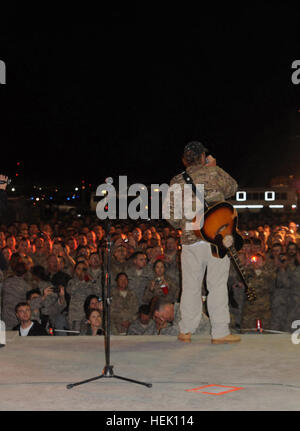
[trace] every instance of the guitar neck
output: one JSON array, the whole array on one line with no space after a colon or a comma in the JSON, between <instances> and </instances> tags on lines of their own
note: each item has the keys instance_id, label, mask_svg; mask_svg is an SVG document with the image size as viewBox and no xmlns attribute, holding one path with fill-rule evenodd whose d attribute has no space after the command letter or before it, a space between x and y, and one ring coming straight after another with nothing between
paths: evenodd
<instances>
[{"instance_id":1,"label":"guitar neck","mask_svg":"<svg viewBox=\"0 0 300 431\"><path fill-rule=\"evenodd\" d=\"M248 287L245 274L244 269L239 259L238 254L234 246L232 246L228 248L228 254L231 258L234 263L236 268L246 287Z\"/></svg>"},{"instance_id":2,"label":"guitar neck","mask_svg":"<svg viewBox=\"0 0 300 431\"><path fill-rule=\"evenodd\" d=\"M227 252L228 254L232 259L239 274L246 288L246 294L248 299L252 304L255 299L256 299L256 295L254 287L249 287L249 286L246 280L246 275L243 267L240 261L236 250L232 244L232 246L228 248Z\"/></svg>"},{"instance_id":3,"label":"guitar neck","mask_svg":"<svg viewBox=\"0 0 300 431\"><path fill-rule=\"evenodd\" d=\"M253 287L249 287L249 286L246 280L246 276L242 265L239 259L238 254L234 246L232 246L228 248L227 253L234 263L237 270L246 288L246 293L247 297L250 302L254 301L256 299L256 295L255 290Z\"/></svg>"}]
</instances>

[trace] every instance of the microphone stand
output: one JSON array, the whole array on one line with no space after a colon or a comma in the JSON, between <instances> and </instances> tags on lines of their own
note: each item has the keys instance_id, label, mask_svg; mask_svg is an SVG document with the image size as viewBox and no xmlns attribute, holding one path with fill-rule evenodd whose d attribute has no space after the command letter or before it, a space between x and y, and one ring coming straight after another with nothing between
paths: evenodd
<instances>
[{"instance_id":1,"label":"microphone stand","mask_svg":"<svg viewBox=\"0 0 300 431\"><path fill-rule=\"evenodd\" d=\"M114 378L146 386L146 387L151 388L152 384L139 381L127 378L114 374L113 367L110 363L110 336L111 320L110 316L111 294L111 277L110 273L111 251L111 237L110 232L111 224L109 219L106 219L105 224L105 228L107 241L106 254L106 262L105 285L103 298L104 308L104 327L105 331L104 335L105 343L105 356L106 360L105 365L101 374L95 377L86 380L71 384L67 385L67 389L96 380L103 378ZM103 268L104 266L104 258L103 260Z\"/></svg>"}]
</instances>

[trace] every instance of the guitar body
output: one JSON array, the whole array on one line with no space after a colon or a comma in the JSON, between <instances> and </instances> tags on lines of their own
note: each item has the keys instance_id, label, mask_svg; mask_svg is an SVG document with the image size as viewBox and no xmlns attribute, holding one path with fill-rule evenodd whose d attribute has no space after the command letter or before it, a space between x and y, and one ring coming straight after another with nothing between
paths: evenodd
<instances>
[{"instance_id":1,"label":"guitar body","mask_svg":"<svg viewBox=\"0 0 300 431\"><path fill-rule=\"evenodd\" d=\"M237 222L237 213L234 207L229 202L220 202L207 210L203 215L204 219L202 228L194 231L196 236L212 245L212 252L215 257L222 258L227 254L228 250L223 244L223 238L228 235L232 235L234 242L234 247L237 251L241 249L243 245L243 238L236 232Z\"/></svg>"},{"instance_id":2,"label":"guitar body","mask_svg":"<svg viewBox=\"0 0 300 431\"><path fill-rule=\"evenodd\" d=\"M243 245L243 238L236 232L237 222L237 213L234 207L227 202L220 202L207 210L204 214L203 225L201 229L194 229L196 236L205 241L211 243L211 250L214 257L221 258L227 255L231 258L245 286L248 300L252 302L255 300L256 296L254 287L249 287L247 283L244 271L238 257L237 251L241 249ZM233 240L232 245L225 247L222 240L227 236L231 236ZM194 222L197 223L197 217L195 217Z\"/></svg>"}]
</instances>

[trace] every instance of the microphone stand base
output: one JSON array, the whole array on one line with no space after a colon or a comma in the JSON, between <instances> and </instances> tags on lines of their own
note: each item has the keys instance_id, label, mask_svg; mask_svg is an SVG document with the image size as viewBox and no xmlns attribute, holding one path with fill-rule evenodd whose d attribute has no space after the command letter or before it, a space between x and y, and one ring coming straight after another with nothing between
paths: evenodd
<instances>
[{"instance_id":1,"label":"microphone stand base","mask_svg":"<svg viewBox=\"0 0 300 431\"><path fill-rule=\"evenodd\" d=\"M143 382L136 380L131 379L120 376L114 374L113 370L113 366L109 365L106 365L103 370L101 375L76 383L67 385L66 388L69 389L73 388L73 387L103 378L114 378L132 383L134 383L146 386L146 387L151 388L153 384L149 383Z\"/></svg>"}]
</instances>

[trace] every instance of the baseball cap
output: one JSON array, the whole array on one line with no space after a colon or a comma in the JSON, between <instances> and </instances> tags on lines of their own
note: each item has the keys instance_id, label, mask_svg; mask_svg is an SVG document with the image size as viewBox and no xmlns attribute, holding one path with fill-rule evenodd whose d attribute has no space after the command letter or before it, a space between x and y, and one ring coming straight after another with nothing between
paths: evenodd
<instances>
[{"instance_id":1,"label":"baseball cap","mask_svg":"<svg viewBox=\"0 0 300 431\"><path fill-rule=\"evenodd\" d=\"M190 141L184 148L184 153L183 153L185 158L188 162L192 161L196 158L200 156L203 152L208 152L208 150L201 142L197 141Z\"/></svg>"}]
</instances>

